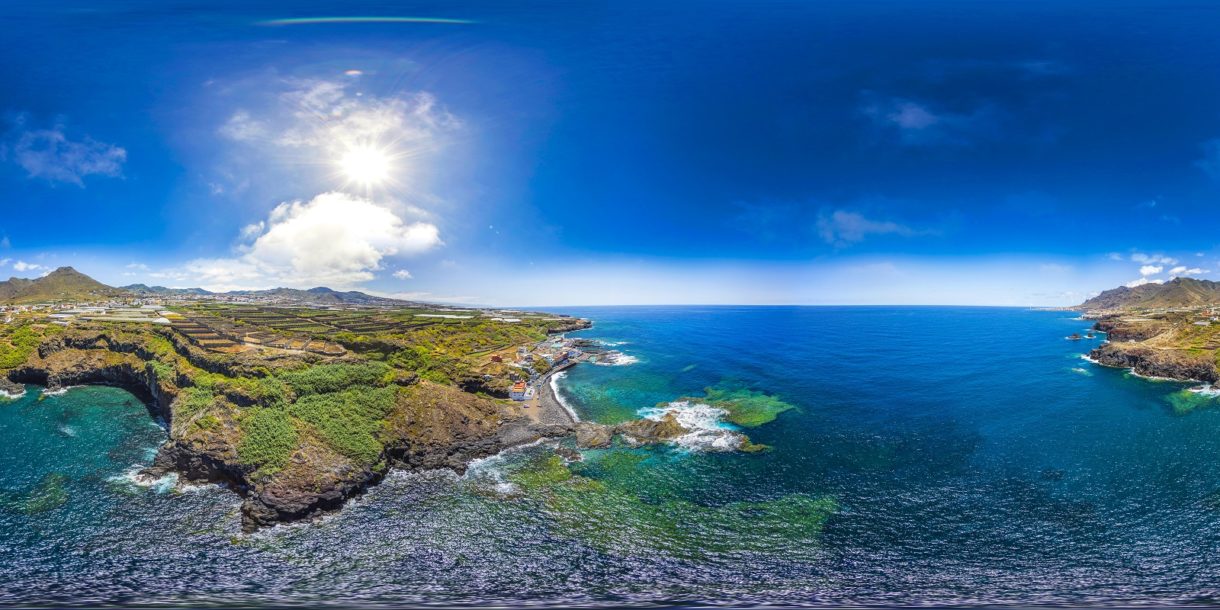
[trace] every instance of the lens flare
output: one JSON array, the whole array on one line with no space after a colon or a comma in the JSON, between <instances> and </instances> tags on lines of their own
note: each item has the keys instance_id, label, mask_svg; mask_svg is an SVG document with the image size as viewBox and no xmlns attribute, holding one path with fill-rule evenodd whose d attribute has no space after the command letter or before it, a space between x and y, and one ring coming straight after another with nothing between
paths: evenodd
<instances>
[{"instance_id":1,"label":"lens flare","mask_svg":"<svg viewBox=\"0 0 1220 610\"><path fill-rule=\"evenodd\" d=\"M370 188L384 183L389 179L391 170L391 156L383 150L367 146L360 146L349 149L339 160L339 167L348 180L366 188Z\"/></svg>"}]
</instances>

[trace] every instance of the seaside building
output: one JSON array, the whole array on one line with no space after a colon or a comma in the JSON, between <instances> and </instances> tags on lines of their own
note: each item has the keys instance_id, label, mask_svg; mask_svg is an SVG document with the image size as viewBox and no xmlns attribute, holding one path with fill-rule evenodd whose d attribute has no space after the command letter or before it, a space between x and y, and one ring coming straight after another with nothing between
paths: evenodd
<instances>
[{"instance_id":1,"label":"seaside building","mask_svg":"<svg viewBox=\"0 0 1220 610\"><path fill-rule=\"evenodd\" d=\"M522 381L519 381L513 385L510 391L510 399L518 401L522 401L526 400L527 394L527 387L526 383Z\"/></svg>"}]
</instances>

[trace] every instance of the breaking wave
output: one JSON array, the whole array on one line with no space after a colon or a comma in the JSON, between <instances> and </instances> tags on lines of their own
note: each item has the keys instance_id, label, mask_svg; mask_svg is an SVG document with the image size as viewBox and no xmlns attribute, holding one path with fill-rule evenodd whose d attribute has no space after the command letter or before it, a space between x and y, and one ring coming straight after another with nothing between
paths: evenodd
<instances>
[{"instance_id":1,"label":"breaking wave","mask_svg":"<svg viewBox=\"0 0 1220 610\"><path fill-rule=\"evenodd\" d=\"M723 420L728 411L710 405L682 400L639 410L638 414L643 418L659 421L672 412L678 424L690 431L686 434L676 438L672 442L679 447L692 451L733 451L739 449L745 440L745 436L738 432Z\"/></svg>"},{"instance_id":2,"label":"breaking wave","mask_svg":"<svg viewBox=\"0 0 1220 610\"><path fill-rule=\"evenodd\" d=\"M592 363L601 366L623 366L633 364L640 361L637 357L617 352L608 352L598 356L597 360Z\"/></svg>"}]
</instances>

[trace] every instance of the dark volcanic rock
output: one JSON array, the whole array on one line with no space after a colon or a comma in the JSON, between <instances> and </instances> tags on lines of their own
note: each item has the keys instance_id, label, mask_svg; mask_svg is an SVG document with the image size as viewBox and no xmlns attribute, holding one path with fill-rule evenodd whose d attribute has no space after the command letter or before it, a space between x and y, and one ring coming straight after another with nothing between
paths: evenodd
<instances>
[{"instance_id":1,"label":"dark volcanic rock","mask_svg":"<svg viewBox=\"0 0 1220 610\"><path fill-rule=\"evenodd\" d=\"M1139 375L1214 383L1220 380L1215 364L1209 359L1202 357L1192 357L1176 351L1158 350L1141 346L1127 346L1120 344L1108 343L1090 352L1090 357L1099 363L1107 366L1132 369Z\"/></svg>"}]
</instances>

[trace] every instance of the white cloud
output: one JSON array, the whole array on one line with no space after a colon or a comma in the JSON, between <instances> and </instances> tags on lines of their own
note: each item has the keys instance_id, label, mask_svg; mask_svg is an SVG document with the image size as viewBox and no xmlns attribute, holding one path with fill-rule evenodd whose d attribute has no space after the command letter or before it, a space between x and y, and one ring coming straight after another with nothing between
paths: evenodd
<instances>
[{"instance_id":1,"label":"white cloud","mask_svg":"<svg viewBox=\"0 0 1220 610\"><path fill-rule=\"evenodd\" d=\"M1124 285L1129 288L1133 288L1147 284L1161 284L1165 281L1161 279L1152 279L1145 277L1140 278L1132 281Z\"/></svg>"},{"instance_id":2,"label":"white cloud","mask_svg":"<svg viewBox=\"0 0 1220 610\"><path fill-rule=\"evenodd\" d=\"M257 224L259 232L243 231L253 242L243 248L243 254L236 258L198 259L187 264L185 270L205 288L216 290L269 287L275 285L298 287L326 286L344 288L371 280L385 258L418 254L442 244L437 227L432 223L406 221L389 208L369 200L342 193L323 193L308 202L297 201L282 203L272 211L265 222Z\"/></svg>"},{"instance_id":3,"label":"white cloud","mask_svg":"<svg viewBox=\"0 0 1220 610\"><path fill-rule=\"evenodd\" d=\"M62 125L49 129L25 130L19 133L11 147L13 160L26 171L28 177L44 179L50 182L68 183L83 187L83 178L93 175L116 177L121 175L127 154L123 148L94 140L87 136L77 140L69 139ZM19 125L24 124L24 118L18 120Z\"/></svg>"},{"instance_id":4,"label":"white cloud","mask_svg":"<svg viewBox=\"0 0 1220 610\"><path fill-rule=\"evenodd\" d=\"M1107 259L1114 261L1121 261L1125 260L1122 254L1116 252L1112 252L1107 254Z\"/></svg>"},{"instance_id":5,"label":"white cloud","mask_svg":"<svg viewBox=\"0 0 1220 610\"><path fill-rule=\"evenodd\" d=\"M30 263L19 260L12 265L14 269L19 272L32 271L46 268L41 265Z\"/></svg>"},{"instance_id":6,"label":"white cloud","mask_svg":"<svg viewBox=\"0 0 1220 610\"><path fill-rule=\"evenodd\" d=\"M394 183L418 190L418 183L428 172L420 166L427 162L427 153L437 150L446 142L443 135L461 128L461 121L445 109L429 92L417 92L388 96L377 96L358 90L358 80L347 78L340 80L310 79L284 79L273 85L271 96L248 99L246 107L235 111L218 130L223 137L259 152L252 162L274 164L265 169L270 172L285 171L298 181L318 180L319 185L345 179L340 170L340 161L354 149L376 149L391 159L389 174ZM281 164L278 160L286 158L311 160L308 176L300 174L301 163ZM233 178L217 183L222 191L232 190ZM249 174L249 167L243 167L232 174Z\"/></svg>"},{"instance_id":7,"label":"white cloud","mask_svg":"<svg viewBox=\"0 0 1220 610\"><path fill-rule=\"evenodd\" d=\"M1159 265L1144 265L1140 267L1139 271L1142 276L1146 276L1155 275L1161 273L1164 269L1164 267Z\"/></svg>"},{"instance_id":8,"label":"white cloud","mask_svg":"<svg viewBox=\"0 0 1220 610\"><path fill-rule=\"evenodd\" d=\"M895 222L869 219L858 213L844 210L836 210L828 214L824 213L820 214L817 223L818 234L825 242L837 246L844 246L862 241L871 235L893 235L908 236L916 234L914 230L904 225Z\"/></svg>"},{"instance_id":9,"label":"white cloud","mask_svg":"<svg viewBox=\"0 0 1220 610\"><path fill-rule=\"evenodd\" d=\"M1177 266L1170 270L1169 274L1176 277L1187 277L1195 275L1200 275L1209 273L1209 271L1198 267L1192 268L1188 268L1185 266Z\"/></svg>"},{"instance_id":10,"label":"white cloud","mask_svg":"<svg viewBox=\"0 0 1220 610\"><path fill-rule=\"evenodd\" d=\"M269 129L263 122L253 119L247 110L237 110L219 130L222 135L233 140L242 141L256 140L267 137Z\"/></svg>"},{"instance_id":11,"label":"white cloud","mask_svg":"<svg viewBox=\"0 0 1220 610\"><path fill-rule=\"evenodd\" d=\"M150 270L149 266L145 264L136 262L133 262L126 265L125 268L135 271L146 272Z\"/></svg>"},{"instance_id":12,"label":"white cloud","mask_svg":"<svg viewBox=\"0 0 1220 610\"><path fill-rule=\"evenodd\" d=\"M402 269L393 272L393 277L402 280L407 280L413 278L412 274L408 270Z\"/></svg>"},{"instance_id":13,"label":"white cloud","mask_svg":"<svg viewBox=\"0 0 1220 610\"><path fill-rule=\"evenodd\" d=\"M13 261L12 260L11 258L2 258L4 259L0 259L0 267L2 267L6 266Z\"/></svg>"},{"instance_id":14,"label":"white cloud","mask_svg":"<svg viewBox=\"0 0 1220 610\"><path fill-rule=\"evenodd\" d=\"M240 238L244 241L252 240L262 234L267 224L263 221L258 221L260 222L250 224L243 227L240 233Z\"/></svg>"},{"instance_id":15,"label":"white cloud","mask_svg":"<svg viewBox=\"0 0 1220 610\"><path fill-rule=\"evenodd\" d=\"M980 139L994 137L999 135L1003 114L992 105L982 105L966 112L957 112L936 108L930 103L899 97L884 97L872 92L864 92L861 113L878 127L896 133L899 143L908 146L970 146Z\"/></svg>"},{"instance_id":16,"label":"white cloud","mask_svg":"<svg viewBox=\"0 0 1220 610\"><path fill-rule=\"evenodd\" d=\"M1153 264L1174 265L1178 263L1176 259L1160 254L1155 254L1151 255L1137 252L1130 256L1131 261L1143 264Z\"/></svg>"}]
</instances>

